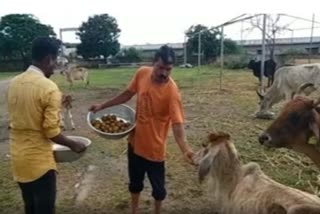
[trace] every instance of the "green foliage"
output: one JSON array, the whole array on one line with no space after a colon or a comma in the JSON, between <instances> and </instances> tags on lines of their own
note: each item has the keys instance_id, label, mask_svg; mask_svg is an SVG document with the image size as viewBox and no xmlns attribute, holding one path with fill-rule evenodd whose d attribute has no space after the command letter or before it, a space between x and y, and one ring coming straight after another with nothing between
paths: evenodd
<instances>
[{"instance_id":1,"label":"green foliage","mask_svg":"<svg viewBox=\"0 0 320 214\"><path fill-rule=\"evenodd\" d=\"M1 17L0 24L0 59L22 59L26 67L29 62L30 64L31 54L31 50L32 42L36 37L43 36L48 36L55 37L56 35L54 32L52 27L48 25L41 24L37 18L30 14L12 14Z\"/></svg>"},{"instance_id":2,"label":"green foliage","mask_svg":"<svg viewBox=\"0 0 320 214\"><path fill-rule=\"evenodd\" d=\"M120 47L118 40L119 34L121 31L118 26L117 22L115 18L107 14L102 14L100 15L94 15L93 17L89 17L88 21L83 23L79 29L78 35L81 41L77 48L77 52L86 59L91 58L96 58L102 56L106 58L111 55L115 55L119 51Z\"/></svg>"},{"instance_id":3,"label":"green foliage","mask_svg":"<svg viewBox=\"0 0 320 214\"><path fill-rule=\"evenodd\" d=\"M208 62L211 60L217 59L215 58L220 55L221 41L221 32L217 29L209 29L208 27L201 25L194 25L196 26L192 26L187 30L186 35L188 39L187 44L188 55L190 56L199 54L198 53L199 37L199 32L201 32L201 48L203 55L205 61ZM241 49L235 42L230 39L225 39L224 42L224 53L227 54L235 54L240 53Z\"/></svg>"},{"instance_id":4,"label":"green foliage","mask_svg":"<svg viewBox=\"0 0 320 214\"><path fill-rule=\"evenodd\" d=\"M131 48L121 50L116 56L117 59L121 62L127 63L140 62L142 61L141 52L135 48L131 47Z\"/></svg>"}]
</instances>

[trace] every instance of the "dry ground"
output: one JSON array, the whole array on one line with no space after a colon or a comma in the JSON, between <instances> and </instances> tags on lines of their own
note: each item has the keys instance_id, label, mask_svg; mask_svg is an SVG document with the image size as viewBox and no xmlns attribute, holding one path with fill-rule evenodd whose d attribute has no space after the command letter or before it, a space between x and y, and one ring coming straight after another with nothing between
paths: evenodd
<instances>
[{"instance_id":1,"label":"dry ground","mask_svg":"<svg viewBox=\"0 0 320 214\"><path fill-rule=\"evenodd\" d=\"M187 122L186 127L188 140L194 149L199 148L207 133L212 130L221 130L230 133L244 163L251 161L258 162L266 173L274 179L285 184L311 192L317 191L318 187L317 179L318 171L308 159L296 153L285 150L270 151L263 148L257 141L257 135L271 122L255 119L253 115L257 109L257 98L254 91L257 86L257 80L247 71L224 71L223 90L219 91L218 69L205 67L200 72L195 69L177 70L174 77L181 89ZM103 139L88 129L85 119L87 110L90 105L112 97L119 93L133 74L133 70L119 70L91 71L91 86L85 90L80 82L71 90L60 76L54 78L64 92L72 94L75 99L72 110L76 126L76 131L68 131L67 134L86 136L93 140L93 144L84 157L76 162L63 164L59 164L57 210L57 214L63 213L78 214L128 213L129 205L129 195L127 191L126 144L125 140L112 141ZM196 169L184 162L171 134L168 140L167 163L167 172L166 172L168 196L164 204L164 213L204 213L213 213L214 205L206 191L206 185L200 186L197 180ZM19 191L16 184L12 181L8 156L8 143L0 143L0 213L13 214L22 212L22 203ZM147 181L141 204L142 213L151 213L152 202L150 186ZM128 104L134 107L134 99Z\"/></svg>"}]
</instances>

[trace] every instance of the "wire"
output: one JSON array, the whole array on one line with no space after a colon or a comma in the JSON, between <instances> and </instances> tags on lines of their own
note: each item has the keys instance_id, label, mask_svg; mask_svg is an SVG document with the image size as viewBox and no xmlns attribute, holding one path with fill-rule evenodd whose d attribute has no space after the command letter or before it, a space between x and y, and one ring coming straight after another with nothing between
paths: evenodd
<instances>
[{"instance_id":1,"label":"wire","mask_svg":"<svg viewBox=\"0 0 320 214\"><path fill-rule=\"evenodd\" d=\"M317 21L313 20L315 21L308 19L296 16L285 14L278 14L280 15L289 17L301 20L309 22L312 22L320 24L320 22L318 21Z\"/></svg>"}]
</instances>

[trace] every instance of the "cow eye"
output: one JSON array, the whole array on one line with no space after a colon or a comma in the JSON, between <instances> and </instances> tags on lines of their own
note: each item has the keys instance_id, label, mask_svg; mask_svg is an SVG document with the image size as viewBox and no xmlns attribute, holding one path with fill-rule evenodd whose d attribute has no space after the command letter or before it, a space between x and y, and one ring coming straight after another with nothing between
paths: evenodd
<instances>
[{"instance_id":1,"label":"cow eye","mask_svg":"<svg viewBox=\"0 0 320 214\"><path fill-rule=\"evenodd\" d=\"M289 117L289 121L292 123L297 123L298 122L300 118L299 114L295 113L291 113Z\"/></svg>"}]
</instances>

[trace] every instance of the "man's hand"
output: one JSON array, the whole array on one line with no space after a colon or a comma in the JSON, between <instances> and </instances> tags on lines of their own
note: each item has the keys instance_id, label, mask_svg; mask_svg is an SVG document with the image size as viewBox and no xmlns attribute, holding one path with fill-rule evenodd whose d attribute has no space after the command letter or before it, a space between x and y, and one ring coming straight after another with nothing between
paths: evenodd
<instances>
[{"instance_id":1,"label":"man's hand","mask_svg":"<svg viewBox=\"0 0 320 214\"><path fill-rule=\"evenodd\" d=\"M52 141L60 145L61 145L65 146L69 148L73 151L77 153L78 153L82 152L86 150L86 146L82 143L78 141L72 140L72 139L67 137L60 133L56 136L50 139Z\"/></svg>"},{"instance_id":2,"label":"man's hand","mask_svg":"<svg viewBox=\"0 0 320 214\"><path fill-rule=\"evenodd\" d=\"M195 165L194 161L194 157L195 153L189 148L184 152L184 157L189 164Z\"/></svg>"},{"instance_id":3,"label":"man's hand","mask_svg":"<svg viewBox=\"0 0 320 214\"><path fill-rule=\"evenodd\" d=\"M176 141L179 146L181 151L182 151L183 155L187 162L191 164L195 164L193 160L194 154L194 153L187 143L183 124L181 123L176 123L178 124L173 124L173 133Z\"/></svg>"},{"instance_id":4,"label":"man's hand","mask_svg":"<svg viewBox=\"0 0 320 214\"><path fill-rule=\"evenodd\" d=\"M86 150L87 147L82 143L77 141L75 141L70 145L70 149L75 152L78 153L80 153Z\"/></svg>"},{"instance_id":5,"label":"man's hand","mask_svg":"<svg viewBox=\"0 0 320 214\"><path fill-rule=\"evenodd\" d=\"M92 105L89 109L89 111L93 111L91 112L96 113L98 111L102 110L103 108L102 104L94 104L96 105Z\"/></svg>"},{"instance_id":6,"label":"man's hand","mask_svg":"<svg viewBox=\"0 0 320 214\"><path fill-rule=\"evenodd\" d=\"M97 113L96 112L109 107L117 105L122 104L130 100L135 94L135 93L128 90L126 90L119 95L110 100L109 100L102 104L98 104L92 105L89 109L89 111L92 111L93 113Z\"/></svg>"}]
</instances>

